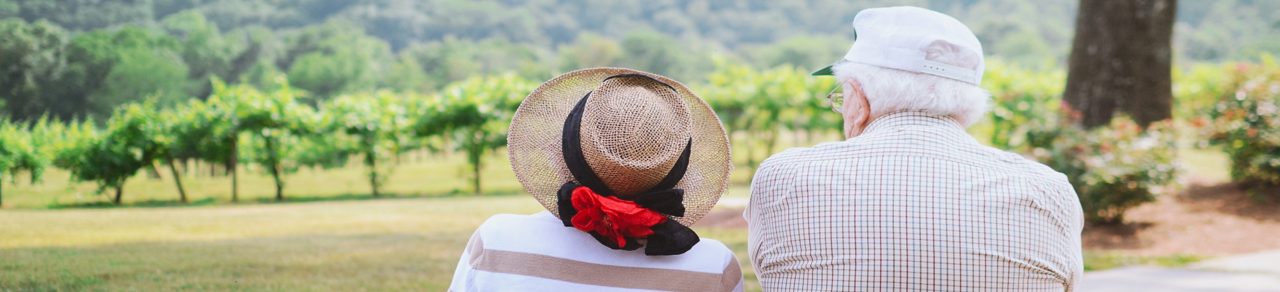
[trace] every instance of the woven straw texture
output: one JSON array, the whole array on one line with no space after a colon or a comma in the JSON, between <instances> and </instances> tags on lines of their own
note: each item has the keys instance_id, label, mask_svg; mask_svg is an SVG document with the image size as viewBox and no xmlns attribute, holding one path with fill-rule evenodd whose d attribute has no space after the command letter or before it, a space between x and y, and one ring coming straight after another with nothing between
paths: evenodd
<instances>
[{"instance_id":1,"label":"woven straw texture","mask_svg":"<svg viewBox=\"0 0 1280 292\"><path fill-rule=\"evenodd\" d=\"M514 172L526 191L553 214L557 214L556 193L561 185L574 179L562 159L561 134L565 120L575 104L590 91L581 126L581 148L588 164L604 183L624 198L644 191L657 184L669 171L691 137L692 142L689 169L676 187L685 190L686 216L672 218L682 225L689 226L709 212L726 188L731 167L730 152L725 131L709 106L681 83L659 75L624 68L590 68L566 73L542 84L523 101L513 118L508 137L509 156ZM638 77L606 78L626 74L641 74L659 81Z\"/></svg>"}]
</instances>

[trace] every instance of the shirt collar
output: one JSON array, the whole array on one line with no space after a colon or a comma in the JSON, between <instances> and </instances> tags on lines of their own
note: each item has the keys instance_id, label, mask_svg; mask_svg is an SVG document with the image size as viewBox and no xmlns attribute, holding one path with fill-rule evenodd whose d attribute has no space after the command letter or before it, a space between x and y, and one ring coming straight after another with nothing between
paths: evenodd
<instances>
[{"instance_id":1,"label":"shirt collar","mask_svg":"<svg viewBox=\"0 0 1280 292\"><path fill-rule=\"evenodd\" d=\"M904 111L887 114L875 119L864 129L863 135L879 132L889 132L894 130L912 127L926 127L936 129L945 129L949 132L958 132L968 136L961 124L954 119L946 116L917 111Z\"/></svg>"}]
</instances>

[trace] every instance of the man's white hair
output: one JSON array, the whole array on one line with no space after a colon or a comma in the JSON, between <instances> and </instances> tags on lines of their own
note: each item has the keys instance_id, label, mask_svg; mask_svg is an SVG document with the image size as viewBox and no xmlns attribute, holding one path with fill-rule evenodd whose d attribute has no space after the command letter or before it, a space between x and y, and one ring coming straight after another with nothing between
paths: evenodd
<instances>
[{"instance_id":1,"label":"man's white hair","mask_svg":"<svg viewBox=\"0 0 1280 292\"><path fill-rule=\"evenodd\" d=\"M870 106L872 120L887 114L904 111L917 111L954 118L966 128L981 119L988 109L988 102L990 95L987 91L968 83L929 74L917 73L846 61L833 67L834 74L840 82L855 80L859 83L868 100ZM967 68L977 68L981 59L943 46L932 46L926 56L931 60ZM852 93L844 93L847 98Z\"/></svg>"}]
</instances>

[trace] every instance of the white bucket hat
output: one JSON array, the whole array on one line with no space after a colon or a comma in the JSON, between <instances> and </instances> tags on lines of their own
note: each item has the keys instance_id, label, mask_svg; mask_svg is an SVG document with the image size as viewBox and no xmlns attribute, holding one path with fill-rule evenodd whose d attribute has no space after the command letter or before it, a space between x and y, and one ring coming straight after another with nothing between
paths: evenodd
<instances>
[{"instance_id":1,"label":"white bucket hat","mask_svg":"<svg viewBox=\"0 0 1280 292\"><path fill-rule=\"evenodd\" d=\"M860 10L853 22L855 42L840 62L853 62L893 69L938 76L960 81L976 86L980 84L984 70L983 53L982 46L971 30L961 22L945 14L918 7L902 6ZM966 68L932 60L929 49L941 44L965 54L973 54L978 61L975 68ZM813 72L813 75L833 75L832 68L834 64Z\"/></svg>"}]
</instances>

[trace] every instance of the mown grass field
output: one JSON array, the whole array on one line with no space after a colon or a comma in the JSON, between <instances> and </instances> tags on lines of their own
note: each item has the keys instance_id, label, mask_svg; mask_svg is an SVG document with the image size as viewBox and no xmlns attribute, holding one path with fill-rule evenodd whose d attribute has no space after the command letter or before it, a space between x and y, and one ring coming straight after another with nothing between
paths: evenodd
<instances>
[{"instance_id":1,"label":"mown grass field","mask_svg":"<svg viewBox=\"0 0 1280 292\"><path fill-rule=\"evenodd\" d=\"M127 184L124 207L103 206L107 196L94 194L96 187L89 183L68 183L66 173L53 170L42 184L19 183L16 187L6 181L5 209L0 211L0 290L414 290L439 291L447 287L460 253L471 232L489 216L499 213L531 213L542 210L533 200L523 195L501 151L488 160L484 175L486 195L471 195L463 177L465 169L461 159L435 156L409 158L394 172L385 189L391 196L370 201L362 167L355 166L331 170L305 170L287 177L287 203L274 203L271 179L252 169L246 169L241 179L241 204L228 204L229 178L194 174L184 177L194 205L177 205L175 188L167 177L153 179L140 174ZM1200 260L1194 256L1141 257L1106 251L1087 251L1086 268L1093 270L1136 264L1177 266ZM759 290L746 253L745 229L698 227L699 235L723 241L736 252L747 274L749 291ZM1223 175L1221 157L1212 152L1192 150L1182 159L1196 164L1193 175ZM747 198L748 169L740 166L735 171L727 198Z\"/></svg>"},{"instance_id":2,"label":"mown grass field","mask_svg":"<svg viewBox=\"0 0 1280 292\"><path fill-rule=\"evenodd\" d=\"M127 182L122 207L111 206L107 194L98 194L95 184L70 182L67 172L52 169L40 184L30 184L21 176L18 185L5 181L5 207L0 214L0 291L15 290L288 290L407 290L440 291L446 289L462 249L473 230L491 215L501 213L529 214L542 208L524 194L507 165L504 149L488 159L483 171L485 195L471 195L466 166L459 155L408 157L397 167L382 190L388 194L376 200L370 196L364 169L358 165L330 170L304 170L286 177L286 203L275 203L271 178L254 169L241 169L239 203L230 204L230 177L206 175L207 169L183 177L192 204L178 204L176 189L164 168L159 179L140 174ZM722 240L746 259L746 232L737 228L699 228L701 235ZM735 185L726 196L746 197L747 169L735 170Z\"/></svg>"},{"instance_id":3,"label":"mown grass field","mask_svg":"<svg viewBox=\"0 0 1280 292\"><path fill-rule=\"evenodd\" d=\"M473 229L494 213L534 213L542 208L524 195L398 199L207 207L173 207L117 209L43 210L8 210L0 213L0 259L0 290L134 290L161 291L179 289L210 290L411 290L440 291L446 288L461 250ZM746 247L744 229L699 229L705 237L722 239L745 259Z\"/></svg>"},{"instance_id":4,"label":"mown grass field","mask_svg":"<svg viewBox=\"0 0 1280 292\"><path fill-rule=\"evenodd\" d=\"M141 290L145 291L188 290L407 290L440 291L447 287L462 248L471 232L492 213L534 213L542 208L522 195L499 196L395 199L201 207L171 207L116 209L36 210L8 210L0 213L0 259L0 290ZM1091 270L1134 264L1181 265L1198 260L1193 257L1132 257L1118 253L1086 253L1087 267ZM739 228L699 228L699 235L725 242L740 258L751 292L760 290L747 259L746 230Z\"/></svg>"}]
</instances>

